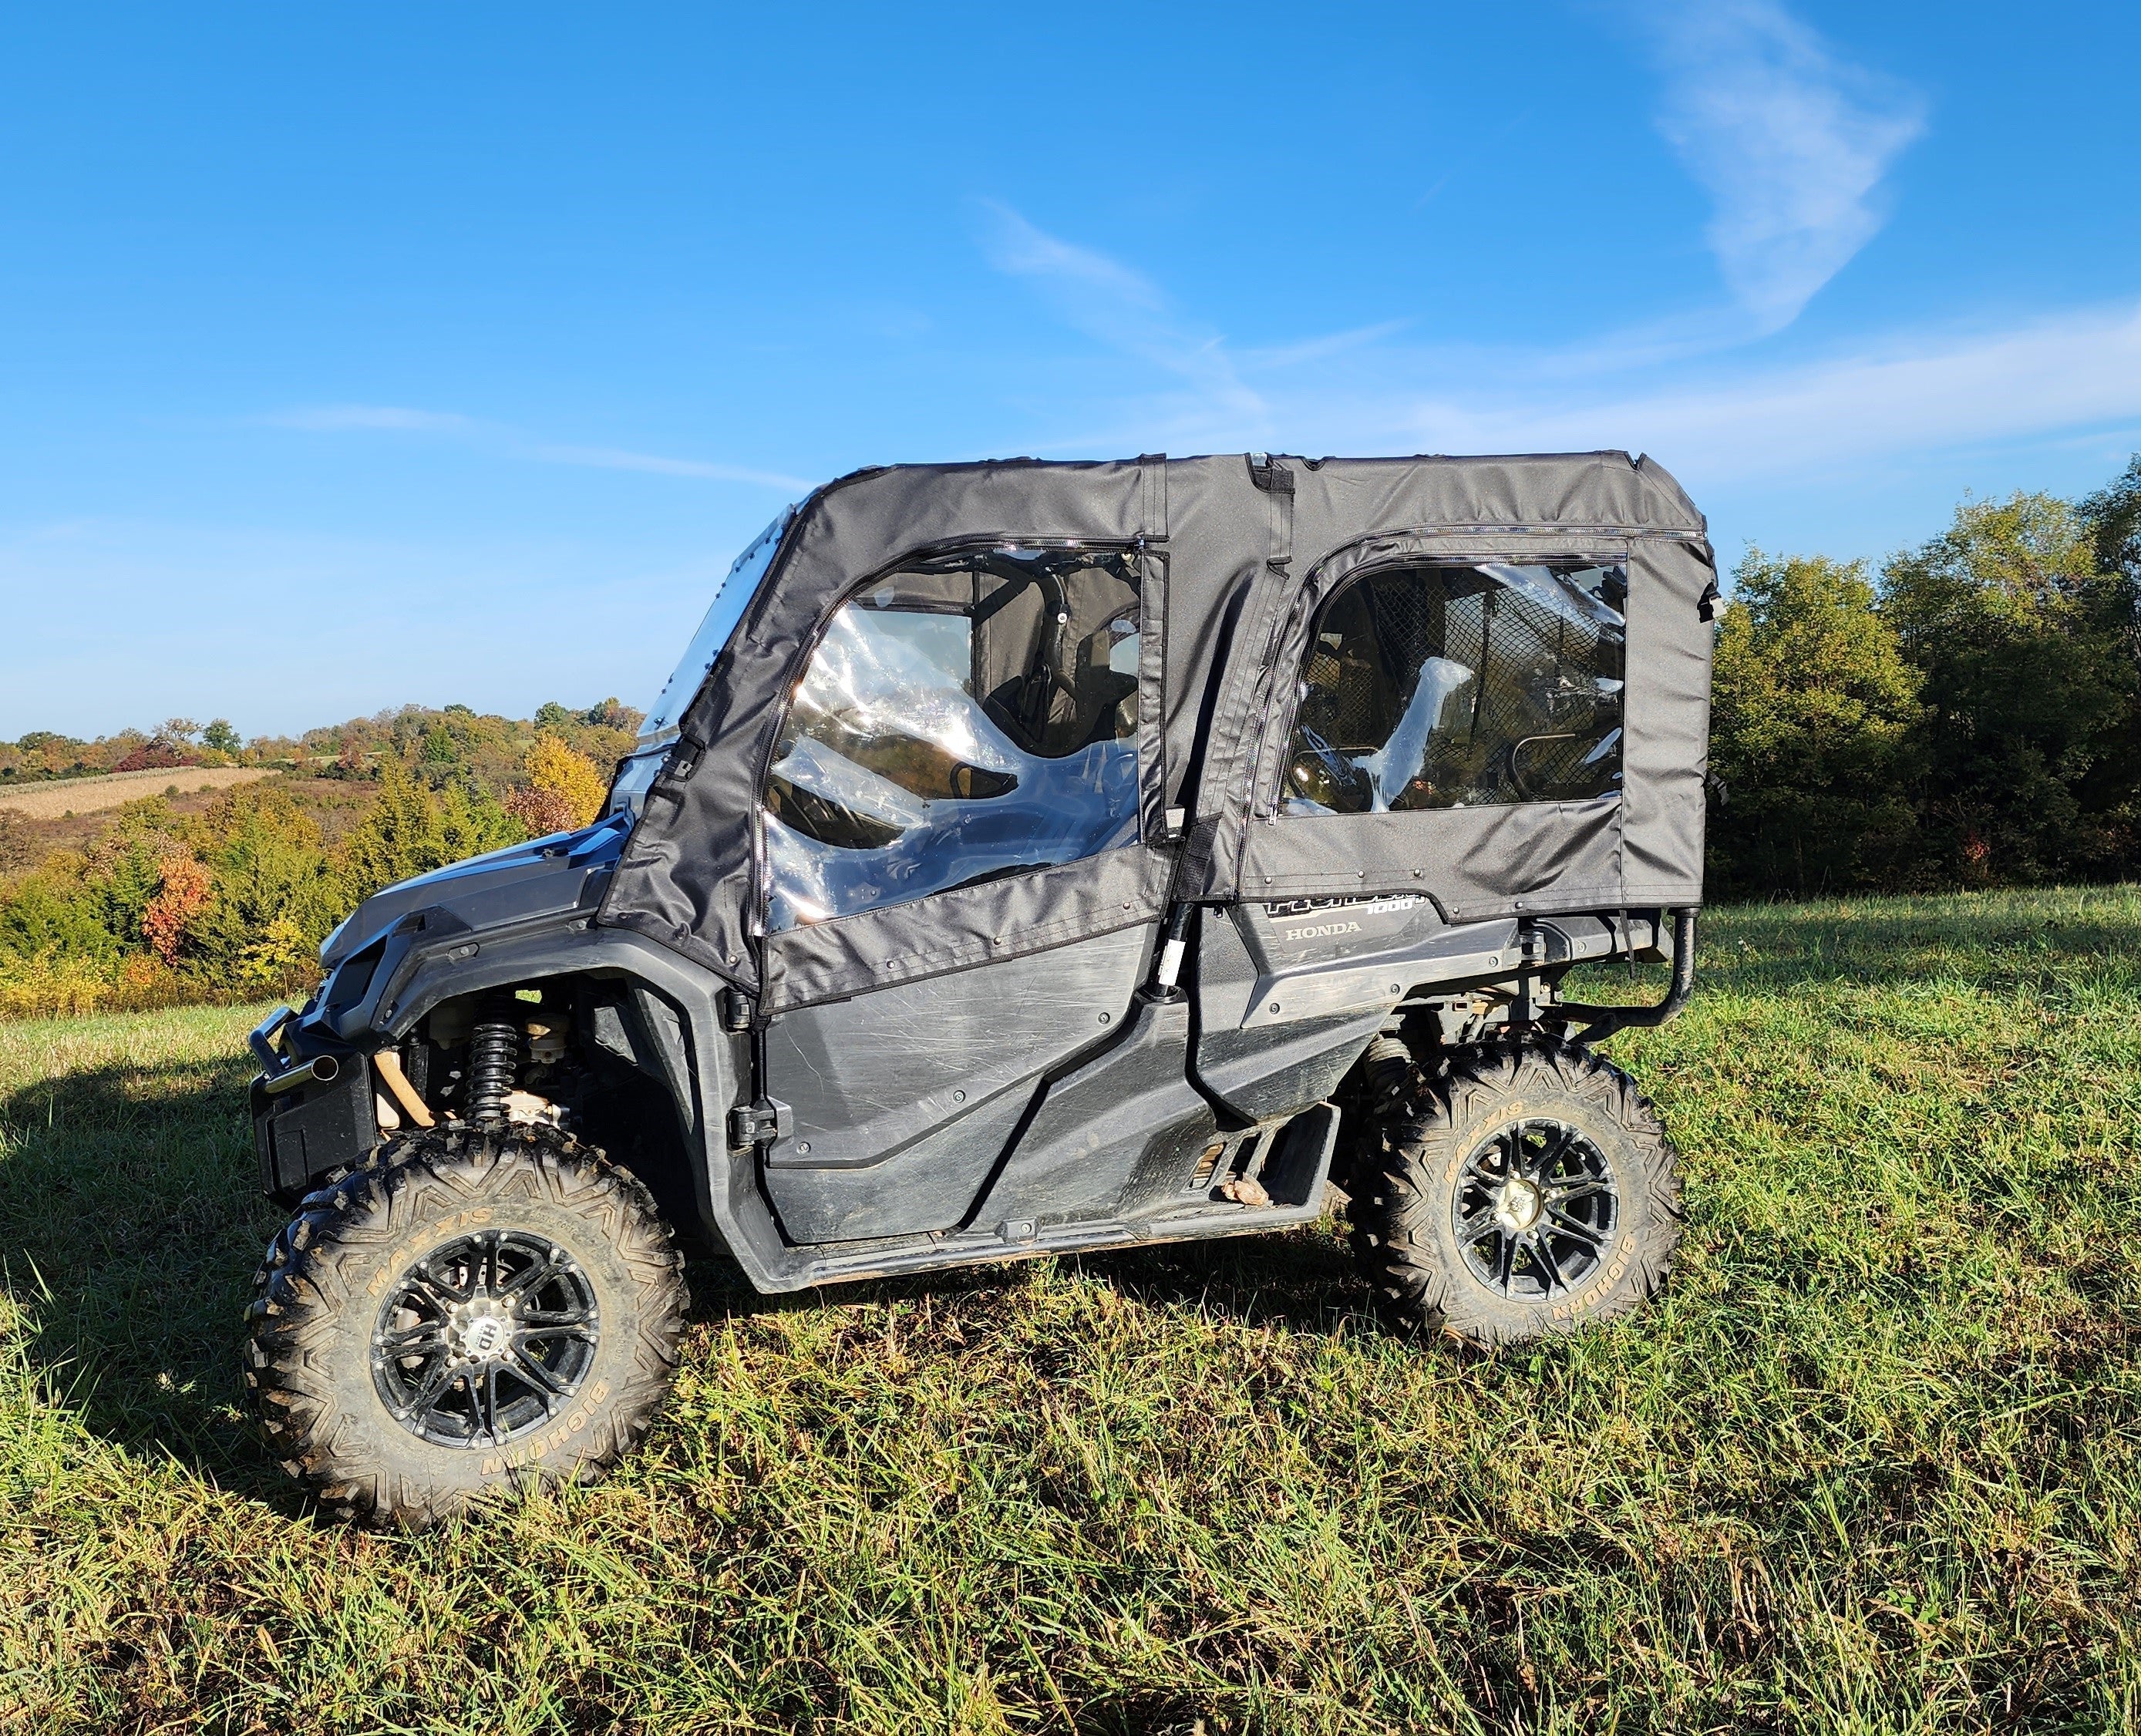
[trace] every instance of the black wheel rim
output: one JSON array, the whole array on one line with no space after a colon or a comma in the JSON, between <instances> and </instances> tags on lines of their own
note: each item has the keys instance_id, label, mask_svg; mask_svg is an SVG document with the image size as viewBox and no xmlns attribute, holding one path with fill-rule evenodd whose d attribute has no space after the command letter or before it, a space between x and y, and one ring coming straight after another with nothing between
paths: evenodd
<instances>
[{"instance_id":1,"label":"black wheel rim","mask_svg":"<svg viewBox=\"0 0 2141 1736\"><path fill-rule=\"evenodd\" d=\"M1465 1159L1451 1209L1465 1263L1475 1278L1510 1301L1538 1303L1556 1301L1582 1288L1603 1267L1620 1225L1620 1201L1612 1168L1598 1145L1573 1126L1545 1118L1510 1123L1489 1137Z\"/></svg>"},{"instance_id":2,"label":"black wheel rim","mask_svg":"<svg viewBox=\"0 0 2141 1736\"><path fill-rule=\"evenodd\" d=\"M599 1338L599 1318L593 1286L565 1250L535 1234L505 1230L485 1232L445 1243L413 1262L391 1286L372 1334L372 1365L376 1389L391 1414L412 1434L434 1443L471 1448L500 1445L540 1429L569 1404L592 1369Z\"/></svg>"}]
</instances>

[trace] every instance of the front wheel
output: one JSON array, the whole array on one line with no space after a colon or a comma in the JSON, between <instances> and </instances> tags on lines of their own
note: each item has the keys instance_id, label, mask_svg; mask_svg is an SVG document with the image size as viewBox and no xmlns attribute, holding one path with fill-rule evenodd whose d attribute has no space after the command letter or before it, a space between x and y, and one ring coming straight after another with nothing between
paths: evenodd
<instances>
[{"instance_id":1,"label":"front wheel","mask_svg":"<svg viewBox=\"0 0 2141 1736\"><path fill-rule=\"evenodd\" d=\"M1357 1162L1351 1209L1353 1246L1386 1321L1404 1330L1443 1330L1488 1348L1566 1332L1630 1311L1662 1286L1681 1232L1677 1156L1650 1105L1626 1073L1577 1045L1544 1041L1464 1051L1374 1130Z\"/></svg>"},{"instance_id":2,"label":"front wheel","mask_svg":"<svg viewBox=\"0 0 2141 1736\"><path fill-rule=\"evenodd\" d=\"M374 1522L423 1527L487 1496L549 1482L592 1480L643 1437L672 1380L687 1301L681 1256L646 1190L633 1177L549 1129L454 1128L416 1134L386 1157L312 1196L270 1247L249 1314L246 1379L256 1413L277 1455L322 1502Z\"/></svg>"}]
</instances>

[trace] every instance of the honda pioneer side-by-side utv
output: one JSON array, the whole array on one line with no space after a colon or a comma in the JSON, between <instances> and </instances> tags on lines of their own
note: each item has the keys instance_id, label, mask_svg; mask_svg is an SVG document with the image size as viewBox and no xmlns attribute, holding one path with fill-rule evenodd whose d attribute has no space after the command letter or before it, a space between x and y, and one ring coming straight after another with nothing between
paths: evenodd
<instances>
[{"instance_id":1,"label":"honda pioneer side-by-side utv","mask_svg":"<svg viewBox=\"0 0 2141 1736\"><path fill-rule=\"evenodd\" d=\"M1690 991L1701 865L1714 567L1702 517L1656 464L1610 454L1321 461L1272 456L887 467L847 476L784 513L734 564L593 825L441 870L372 897L325 943L318 993L258 1029L252 1109L266 1189L298 1213L270 1247L249 1316L248 1384L273 1448L323 1501L371 1519L421 1525L491 1492L598 1474L647 1430L673 1370L687 1303L672 1224L699 1232L766 1292L1011 1257L1281 1229L1316 1220L1335 1181L1369 1285L1386 1319L1494 1345L1575 1329L1629 1310L1661 1283L1679 1232L1676 1158L1648 1103L1591 1045L1673 1012ZM1559 992L1572 965L1617 957L1672 963L1664 1001L1639 1008L1577 1005Z\"/></svg>"}]
</instances>

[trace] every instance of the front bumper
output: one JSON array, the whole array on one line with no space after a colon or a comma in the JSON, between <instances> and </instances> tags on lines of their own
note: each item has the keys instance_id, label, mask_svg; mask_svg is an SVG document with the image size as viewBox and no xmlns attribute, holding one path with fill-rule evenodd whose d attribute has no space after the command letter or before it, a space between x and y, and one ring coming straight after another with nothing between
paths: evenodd
<instances>
[{"instance_id":1,"label":"front bumper","mask_svg":"<svg viewBox=\"0 0 2141 1736\"><path fill-rule=\"evenodd\" d=\"M298 1016L282 1007L249 1034L249 1045L264 1068L250 1083L249 1102L263 1191L282 1204L293 1206L329 1174L361 1162L380 1142L373 1099L373 1081L368 1057L354 1050L295 1055L277 1049L276 1040Z\"/></svg>"}]
</instances>

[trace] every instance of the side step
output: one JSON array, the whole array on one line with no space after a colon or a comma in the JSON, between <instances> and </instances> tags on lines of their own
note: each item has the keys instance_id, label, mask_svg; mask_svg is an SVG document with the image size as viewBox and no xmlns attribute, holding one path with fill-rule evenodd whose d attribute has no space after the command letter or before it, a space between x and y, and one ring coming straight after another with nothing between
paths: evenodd
<instances>
[{"instance_id":1,"label":"side step","mask_svg":"<svg viewBox=\"0 0 2141 1736\"><path fill-rule=\"evenodd\" d=\"M1131 1220L1090 1221L1041 1226L1006 1224L1002 1230L971 1230L898 1247L879 1245L829 1254L810 1262L798 1287L1058 1254L1277 1231L1319 1219L1341 1119L1335 1104L1317 1104L1281 1125L1248 1129L1223 1142L1220 1152L1176 1201ZM1214 1197L1229 1180L1254 1182L1267 1197L1260 1203L1247 1188L1242 1199Z\"/></svg>"}]
</instances>

